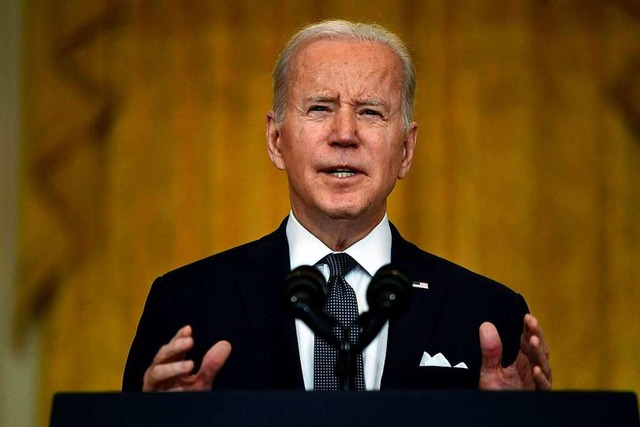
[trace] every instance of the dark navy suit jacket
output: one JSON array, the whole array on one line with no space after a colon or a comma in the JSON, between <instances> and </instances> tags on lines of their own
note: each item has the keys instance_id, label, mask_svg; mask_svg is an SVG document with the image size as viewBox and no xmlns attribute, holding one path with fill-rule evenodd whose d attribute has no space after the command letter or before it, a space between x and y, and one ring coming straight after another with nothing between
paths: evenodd
<instances>
[{"instance_id":1,"label":"dark navy suit jacket","mask_svg":"<svg viewBox=\"0 0 640 427\"><path fill-rule=\"evenodd\" d=\"M175 270L155 280L148 296L126 364L122 390L141 390L144 373L160 347L170 341L180 327L188 324L192 326L195 346L187 356L198 364L208 349L219 340L228 340L232 346L231 355L215 380L214 389L262 389L279 390L304 389L294 318L284 310L283 299L284 277L291 271L285 221L276 231L256 241L220 253ZM477 388L481 362L478 329L482 322L489 321L496 325L502 339L504 349L503 365L512 363L518 351L524 316L529 310L522 296L498 283L424 251L402 238L392 224L392 263L406 272L413 281L428 283L429 289L413 288L413 300L409 311L399 319L390 321L386 359L380 389L403 389L407 390L452 388L462 389ZM463 361L469 369L430 367L418 367L424 351L432 355L441 353L454 365Z\"/></svg>"}]
</instances>

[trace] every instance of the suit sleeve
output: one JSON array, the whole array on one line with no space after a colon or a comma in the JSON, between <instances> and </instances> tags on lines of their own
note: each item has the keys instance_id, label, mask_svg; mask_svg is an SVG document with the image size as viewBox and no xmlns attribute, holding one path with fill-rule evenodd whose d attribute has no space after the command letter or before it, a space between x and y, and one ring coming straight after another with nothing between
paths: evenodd
<instances>
[{"instance_id":1,"label":"suit sleeve","mask_svg":"<svg viewBox=\"0 0 640 427\"><path fill-rule=\"evenodd\" d=\"M503 355L502 362L503 366L510 366L515 360L520 348L520 339L523 331L524 321L524 316L529 313L529 309L522 295L516 293L513 302L507 311L505 320L502 327L500 334L503 347Z\"/></svg>"},{"instance_id":2,"label":"suit sleeve","mask_svg":"<svg viewBox=\"0 0 640 427\"><path fill-rule=\"evenodd\" d=\"M124 371L122 391L142 391L143 377L146 370L150 365L155 355L163 344L168 343L182 325L179 319L178 313L167 282L163 277L159 277L154 282L148 295L142 315L132 344L127 359Z\"/></svg>"}]
</instances>

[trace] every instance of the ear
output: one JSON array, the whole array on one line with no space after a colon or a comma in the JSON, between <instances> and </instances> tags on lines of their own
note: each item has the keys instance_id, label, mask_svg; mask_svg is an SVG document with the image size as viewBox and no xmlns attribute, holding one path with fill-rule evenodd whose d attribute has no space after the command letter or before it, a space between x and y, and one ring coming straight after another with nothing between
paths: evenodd
<instances>
[{"instance_id":1,"label":"ear","mask_svg":"<svg viewBox=\"0 0 640 427\"><path fill-rule=\"evenodd\" d=\"M398 179L404 179L408 173L412 163L414 153L417 140L417 123L412 122L409 129L405 135L405 139L403 143L403 157L400 169L398 175Z\"/></svg>"},{"instance_id":2,"label":"ear","mask_svg":"<svg viewBox=\"0 0 640 427\"><path fill-rule=\"evenodd\" d=\"M280 146L280 130L276 120L274 111L270 111L266 116L266 136L269 156L272 162L277 169L282 170L286 169Z\"/></svg>"}]
</instances>

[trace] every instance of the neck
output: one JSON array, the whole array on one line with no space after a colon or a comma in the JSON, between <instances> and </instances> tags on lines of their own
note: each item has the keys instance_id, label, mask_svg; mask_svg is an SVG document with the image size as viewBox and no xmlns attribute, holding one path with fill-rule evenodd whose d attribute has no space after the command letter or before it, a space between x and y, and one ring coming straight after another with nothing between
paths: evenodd
<instances>
[{"instance_id":1,"label":"neck","mask_svg":"<svg viewBox=\"0 0 640 427\"><path fill-rule=\"evenodd\" d=\"M323 216L311 219L293 209L294 214L296 219L301 225L333 251L340 252L345 250L368 235L380 222L384 216L385 210L375 216L367 218L360 217L356 218L334 218Z\"/></svg>"}]
</instances>

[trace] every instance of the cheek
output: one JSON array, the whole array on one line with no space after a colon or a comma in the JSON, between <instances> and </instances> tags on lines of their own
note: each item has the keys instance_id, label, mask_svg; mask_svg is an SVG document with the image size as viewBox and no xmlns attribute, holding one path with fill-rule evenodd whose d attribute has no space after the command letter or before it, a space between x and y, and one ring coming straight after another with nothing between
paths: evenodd
<instances>
[{"instance_id":1,"label":"cheek","mask_svg":"<svg viewBox=\"0 0 640 427\"><path fill-rule=\"evenodd\" d=\"M319 158L319 154L322 150L322 147L328 136L315 126L308 126L299 128L295 133L291 132L286 140L286 144L283 147L283 154L287 157L289 162L294 162L298 164L293 165L289 164L290 167L302 168L311 165Z\"/></svg>"},{"instance_id":2,"label":"cheek","mask_svg":"<svg viewBox=\"0 0 640 427\"><path fill-rule=\"evenodd\" d=\"M399 170L400 167L403 160L403 147L401 144L389 139L385 139L381 144L379 155L386 160L386 166L388 170Z\"/></svg>"}]
</instances>

